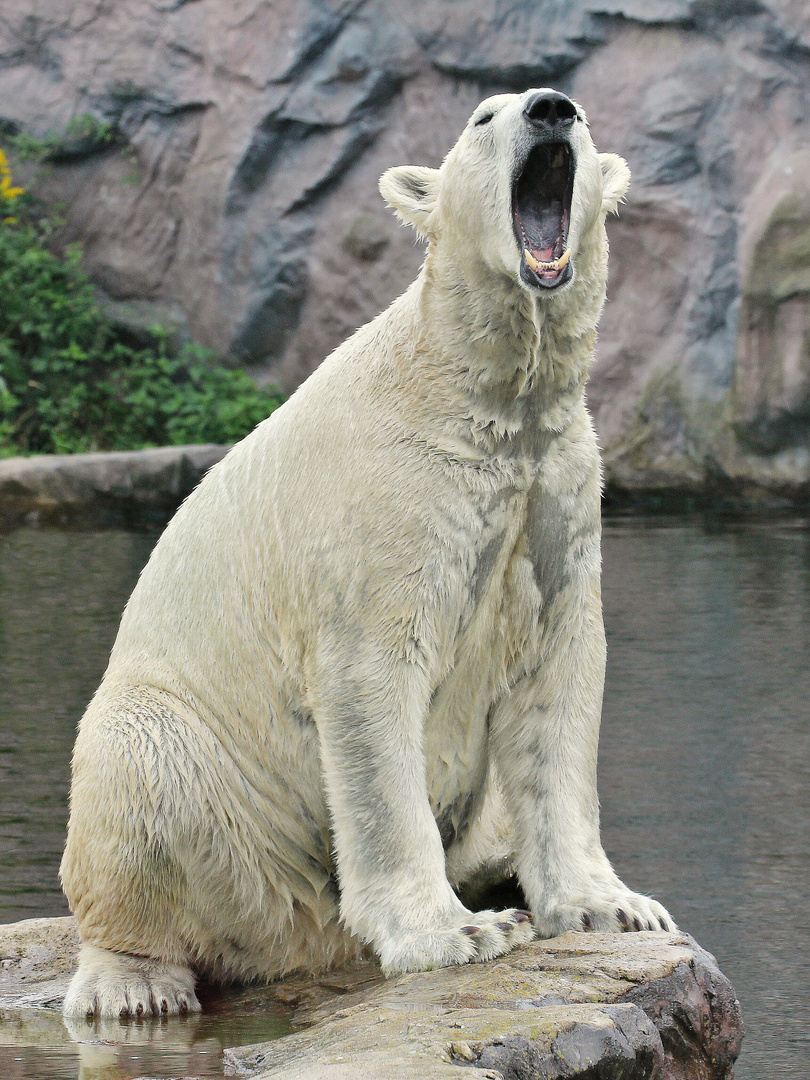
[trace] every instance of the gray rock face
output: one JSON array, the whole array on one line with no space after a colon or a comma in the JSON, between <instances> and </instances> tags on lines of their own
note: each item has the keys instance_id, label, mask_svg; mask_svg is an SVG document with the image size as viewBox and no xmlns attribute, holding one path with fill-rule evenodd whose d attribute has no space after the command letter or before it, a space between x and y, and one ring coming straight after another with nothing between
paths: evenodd
<instances>
[{"instance_id":1,"label":"gray rock face","mask_svg":"<svg viewBox=\"0 0 810 1080\"><path fill-rule=\"evenodd\" d=\"M422 253L382 206L375 183L385 167L407 162L437 165L478 101L488 93L552 84L575 96L588 110L597 146L625 154L635 175L630 200L611 228L612 274L598 363L588 392L614 489L712 489L719 497L770 492L803 499L810 491L810 284L807 279L810 208L806 160L810 136L810 12L800 0L570 0L440 0L412 5L389 0L239 0L235 4L144 1L101 7L87 0L44 8L30 0L0 0L0 111L6 127L43 135L85 112L114 125L118 141L74 140L34 185L41 196L66 204L71 237L82 241L93 280L115 299L160 304L185 318L195 338L291 389L342 339L399 294L416 274Z\"/></svg>"},{"instance_id":2,"label":"gray rock face","mask_svg":"<svg viewBox=\"0 0 810 1080\"><path fill-rule=\"evenodd\" d=\"M269 1002L296 1007L291 1021L303 1029L280 1040L225 1051L226 1063L241 1075L292 1080L425 1080L475 1077L509 1080L731 1080L743 1033L738 1001L712 957L684 935L657 933L607 935L570 933L555 939L533 943L491 962L408 975L383 982L376 965L357 963L319 978L289 977L263 990ZM59 1006L76 962L78 940L75 919L32 920L0 927L0 1020L14 1015L21 1032L25 1030L24 1010ZM117 1022L92 1037L122 1041L126 1034ZM86 1042L88 1033L78 1030L70 1035ZM33 1017L42 1028L44 1013Z\"/></svg>"}]
</instances>

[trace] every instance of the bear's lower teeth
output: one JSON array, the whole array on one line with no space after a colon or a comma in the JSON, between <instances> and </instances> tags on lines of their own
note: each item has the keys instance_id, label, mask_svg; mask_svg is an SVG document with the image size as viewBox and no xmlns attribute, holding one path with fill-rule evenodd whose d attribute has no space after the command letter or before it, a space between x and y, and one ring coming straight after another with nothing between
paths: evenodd
<instances>
[{"instance_id":1,"label":"bear's lower teeth","mask_svg":"<svg viewBox=\"0 0 810 1080\"><path fill-rule=\"evenodd\" d=\"M542 270L551 270L560 271L565 267L570 258L570 249L567 249L559 259L554 261L549 262L537 261L527 247L523 252L527 265L535 272Z\"/></svg>"}]
</instances>

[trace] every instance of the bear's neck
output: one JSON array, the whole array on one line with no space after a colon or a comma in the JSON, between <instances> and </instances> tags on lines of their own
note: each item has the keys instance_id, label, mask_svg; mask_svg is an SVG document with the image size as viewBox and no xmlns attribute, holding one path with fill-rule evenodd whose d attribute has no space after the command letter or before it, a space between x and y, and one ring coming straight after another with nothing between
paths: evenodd
<instances>
[{"instance_id":1,"label":"bear's neck","mask_svg":"<svg viewBox=\"0 0 810 1080\"><path fill-rule=\"evenodd\" d=\"M587 374L594 357L597 324L605 296L607 244L598 233L583 244L583 255L577 256L576 279L570 288L561 294L537 299L505 275L498 274L478 260L445 257L438 243L430 249L416 284L416 362L436 404L441 403L446 423L452 423L458 434L488 452L518 447L528 440L533 445L538 431L564 431L581 407Z\"/></svg>"}]
</instances>

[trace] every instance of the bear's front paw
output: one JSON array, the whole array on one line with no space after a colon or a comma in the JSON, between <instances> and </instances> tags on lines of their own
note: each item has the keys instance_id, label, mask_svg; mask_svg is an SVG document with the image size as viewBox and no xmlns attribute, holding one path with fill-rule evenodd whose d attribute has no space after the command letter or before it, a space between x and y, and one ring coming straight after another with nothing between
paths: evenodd
<instances>
[{"instance_id":1,"label":"bear's front paw","mask_svg":"<svg viewBox=\"0 0 810 1080\"><path fill-rule=\"evenodd\" d=\"M142 1018L154 1016L181 1015L201 1011L194 989L194 976L188 968L143 957L132 956L85 945L80 952L79 967L70 984L63 1007L65 1016L95 1018Z\"/></svg>"},{"instance_id":2,"label":"bear's front paw","mask_svg":"<svg viewBox=\"0 0 810 1080\"><path fill-rule=\"evenodd\" d=\"M518 945L531 941L535 936L530 913L515 908L502 911L486 911L468 914L463 921L433 930L405 931L394 936L381 946L380 955L383 970L388 975L427 970L473 962L483 962L505 953Z\"/></svg>"},{"instance_id":3,"label":"bear's front paw","mask_svg":"<svg viewBox=\"0 0 810 1080\"><path fill-rule=\"evenodd\" d=\"M600 890L596 895L572 898L570 901L544 907L533 921L538 934L542 938L549 938L570 931L623 932L646 931L658 931L677 932L675 922L664 907L654 899L626 890Z\"/></svg>"}]
</instances>

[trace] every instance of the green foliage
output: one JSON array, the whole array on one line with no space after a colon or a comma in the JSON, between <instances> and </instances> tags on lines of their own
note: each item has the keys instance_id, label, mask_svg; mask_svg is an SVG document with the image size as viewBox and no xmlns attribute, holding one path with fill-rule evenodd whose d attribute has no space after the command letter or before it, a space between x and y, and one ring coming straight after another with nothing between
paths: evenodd
<instances>
[{"instance_id":1,"label":"green foliage","mask_svg":"<svg viewBox=\"0 0 810 1080\"><path fill-rule=\"evenodd\" d=\"M19 160L53 161L88 155L102 150L118 141L120 136L115 126L88 113L75 115L62 129L48 132L44 137L37 137L25 131L3 136L3 143L12 149Z\"/></svg>"},{"instance_id":2,"label":"green foliage","mask_svg":"<svg viewBox=\"0 0 810 1080\"><path fill-rule=\"evenodd\" d=\"M95 304L91 286L81 267L79 249L72 248L60 259L45 246L41 228L14 217L0 222L0 457L26 453L66 453L92 450L135 449L149 446L203 442L230 443L244 436L282 402L278 391L258 389L244 372L209 366L203 350L190 346L178 356L168 355L165 333L155 328L155 348L135 348L123 341Z\"/></svg>"}]
</instances>

